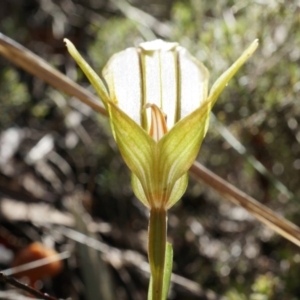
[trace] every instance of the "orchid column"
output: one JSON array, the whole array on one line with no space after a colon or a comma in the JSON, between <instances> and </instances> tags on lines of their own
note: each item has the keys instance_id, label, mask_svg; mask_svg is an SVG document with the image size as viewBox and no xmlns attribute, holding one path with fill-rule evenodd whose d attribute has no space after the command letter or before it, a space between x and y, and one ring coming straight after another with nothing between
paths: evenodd
<instances>
[{"instance_id":1,"label":"orchid column","mask_svg":"<svg viewBox=\"0 0 300 300\"><path fill-rule=\"evenodd\" d=\"M203 64L190 55L187 50L175 43L170 43L159 40L143 43L135 48L129 48L113 56L102 72L108 87L108 91L98 76L83 59L70 41L65 40L69 51L91 82L108 111L113 134L124 160L132 173L132 187L136 197L150 209L148 254L152 277L149 296L150 300L163 300L167 298L167 294L171 271L170 263L171 255L171 247L166 244L167 230L167 210L177 202L186 190L188 178L188 171L196 157L208 128L210 111L218 96L230 79L251 55L257 47L259 41L254 41L235 63L226 71L219 78L208 93L209 73Z\"/></svg>"}]
</instances>

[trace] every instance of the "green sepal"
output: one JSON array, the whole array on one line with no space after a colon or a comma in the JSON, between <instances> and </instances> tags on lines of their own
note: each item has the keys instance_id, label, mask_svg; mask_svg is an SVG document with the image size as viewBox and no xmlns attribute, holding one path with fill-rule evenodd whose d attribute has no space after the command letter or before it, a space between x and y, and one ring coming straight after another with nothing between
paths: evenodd
<instances>
[{"instance_id":1,"label":"green sepal","mask_svg":"<svg viewBox=\"0 0 300 300\"><path fill-rule=\"evenodd\" d=\"M108 111L113 134L124 160L132 172L132 184L135 195L147 206L159 208L164 207L169 208L177 202L185 191L187 184L187 172L197 155L208 128L209 116L210 111L217 99L219 95L232 77L251 55L256 49L259 41L255 40L229 69L224 72L214 84L207 99L202 99L200 107L196 109L178 122L171 129L157 144L143 129L121 109L116 105L115 88L114 82L115 78L118 74L111 73L107 74L108 78L108 82L112 89L111 95L109 95L104 84L100 78L81 56L71 42L65 39L68 50L93 85ZM204 66L205 79L202 83L206 91L208 74ZM125 103L125 108L135 109L135 105L131 104ZM141 109L141 103L138 104L137 112ZM129 59L129 65L134 62ZM139 96L137 102L141 101ZM135 53L135 49L130 49ZM190 55L187 59L191 60ZM124 55L120 58L124 59Z\"/></svg>"},{"instance_id":2,"label":"green sepal","mask_svg":"<svg viewBox=\"0 0 300 300\"><path fill-rule=\"evenodd\" d=\"M242 54L232 65L232 66L223 73L216 81L213 85L210 91L208 99L212 103L212 107L213 106L218 98L218 97L229 81L254 52L257 49L258 45L258 39L255 39L250 45Z\"/></svg>"},{"instance_id":3,"label":"green sepal","mask_svg":"<svg viewBox=\"0 0 300 300\"><path fill-rule=\"evenodd\" d=\"M107 109L107 104L110 100L110 98L105 86L103 82L97 74L83 58L72 43L68 39L64 39L64 41L70 54L80 67L81 69L87 77L95 89L98 95Z\"/></svg>"},{"instance_id":4,"label":"green sepal","mask_svg":"<svg viewBox=\"0 0 300 300\"><path fill-rule=\"evenodd\" d=\"M158 157L159 161L157 165L158 167L157 173L160 174L160 183L164 185L162 188L167 189L167 194L171 195L174 186L177 180L187 172L196 158L207 130L209 121L210 104L207 100L203 105L183 119L178 122L158 143L158 151L159 155ZM175 203L178 199L173 198L170 202Z\"/></svg>"},{"instance_id":5,"label":"green sepal","mask_svg":"<svg viewBox=\"0 0 300 300\"><path fill-rule=\"evenodd\" d=\"M140 181L134 173L131 173L131 184L133 191L135 195L145 206L150 207L149 204L148 199L146 195L142 185Z\"/></svg>"},{"instance_id":6,"label":"green sepal","mask_svg":"<svg viewBox=\"0 0 300 300\"><path fill-rule=\"evenodd\" d=\"M125 162L129 168L138 178L144 190L151 188L152 182L151 177L153 173L152 170L154 156L153 152L156 145L155 141L133 120L114 104L110 103L109 106L110 119L113 132L121 154Z\"/></svg>"},{"instance_id":7,"label":"green sepal","mask_svg":"<svg viewBox=\"0 0 300 300\"><path fill-rule=\"evenodd\" d=\"M188 177L189 179L188 173L186 173L178 179L175 183L173 187L170 195L166 205L167 209L171 208L177 201L181 199L182 196L185 192L187 188L188 184Z\"/></svg>"}]
</instances>

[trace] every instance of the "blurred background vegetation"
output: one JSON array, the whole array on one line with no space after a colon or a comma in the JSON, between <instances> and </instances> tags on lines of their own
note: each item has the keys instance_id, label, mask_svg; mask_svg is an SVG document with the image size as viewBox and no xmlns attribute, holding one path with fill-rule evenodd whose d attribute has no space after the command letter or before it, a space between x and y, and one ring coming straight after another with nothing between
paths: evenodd
<instances>
[{"instance_id":1,"label":"blurred background vegetation","mask_svg":"<svg viewBox=\"0 0 300 300\"><path fill-rule=\"evenodd\" d=\"M210 71L212 83L242 52L255 38L259 38L260 46L254 55L231 81L216 104L210 128L199 155L199 161L225 179L274 210L299 225L300 165L300 2L296 0L214 1L133 0L129 2L96 0L2 0L0 6L0 31L28 48L84 87L91 89L86 79L67 53L62 39L69 38L99 73L111 55L123 49L157 37L178 42L205 64ZM0 130L0 270L7 269L14 263L21 250L36 241L70 255L63 262L63 270L51 279L50 272L33 284L57 298L88 299L146 299L148 277L141 262L146 261L147 211L132 194L129 173L121 159L111 135L107 120L78 101L57 91L0 57ZM169 213L169 238L174 247L174 272L180 276L171 288L170 299L240 299L263 300L268 299L293 300L300 299L300 256L298 248L262 225L243 209L232 205L208 187L196 184L191 178L187 194ZM10 287L2 285L0 296L4 299L17 299ZM94 240L82 239L80 232Z\"/></svg>"}]
</instances>

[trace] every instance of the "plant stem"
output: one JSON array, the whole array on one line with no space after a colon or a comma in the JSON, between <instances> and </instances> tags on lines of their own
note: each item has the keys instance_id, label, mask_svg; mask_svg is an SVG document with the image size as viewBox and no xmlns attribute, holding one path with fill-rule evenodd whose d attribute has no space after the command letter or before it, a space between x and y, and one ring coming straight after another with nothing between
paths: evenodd
<instances>
[{"instance_id":1,"label":"plant stem","mask_svg":"<svg viewBox=\"0 0 300 300\"><path fill-rule=\"evenodd\" d=\"M151 208L150 212L149 229L149 233L148 254L151 272L152 278L152 300L166 300L162 298L163 284L163 280L165 260L166 243L167 235L167 213L165 209Z\"/></svg>"}]
</instances>

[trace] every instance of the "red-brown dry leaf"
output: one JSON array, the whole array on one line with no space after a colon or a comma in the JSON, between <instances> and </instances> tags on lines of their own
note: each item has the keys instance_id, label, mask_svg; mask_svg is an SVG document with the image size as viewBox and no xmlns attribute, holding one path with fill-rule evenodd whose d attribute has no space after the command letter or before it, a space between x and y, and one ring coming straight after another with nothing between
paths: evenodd
<instances>
[{"instance_id":1,"label":"red-brown dry leaf","mask_svg":"<svg viewBox=\"0 0 300 300\"><path fill-rule=\"evenodd\" d=\"M57 255L57 252L53 249L45 247L44 245L38 242L34 242L29 245L18 252L15 257L12 265L14 267L45 258L50 257ZM24 271L17 273L16 277L20 278L22 277L26 277L29 279L29 283L32 287L36 281L41 280L45 278L50 278L58 274L62 270L63 264L61 260L57 260L46 265Z\"/></svg>"}]
</instances>

